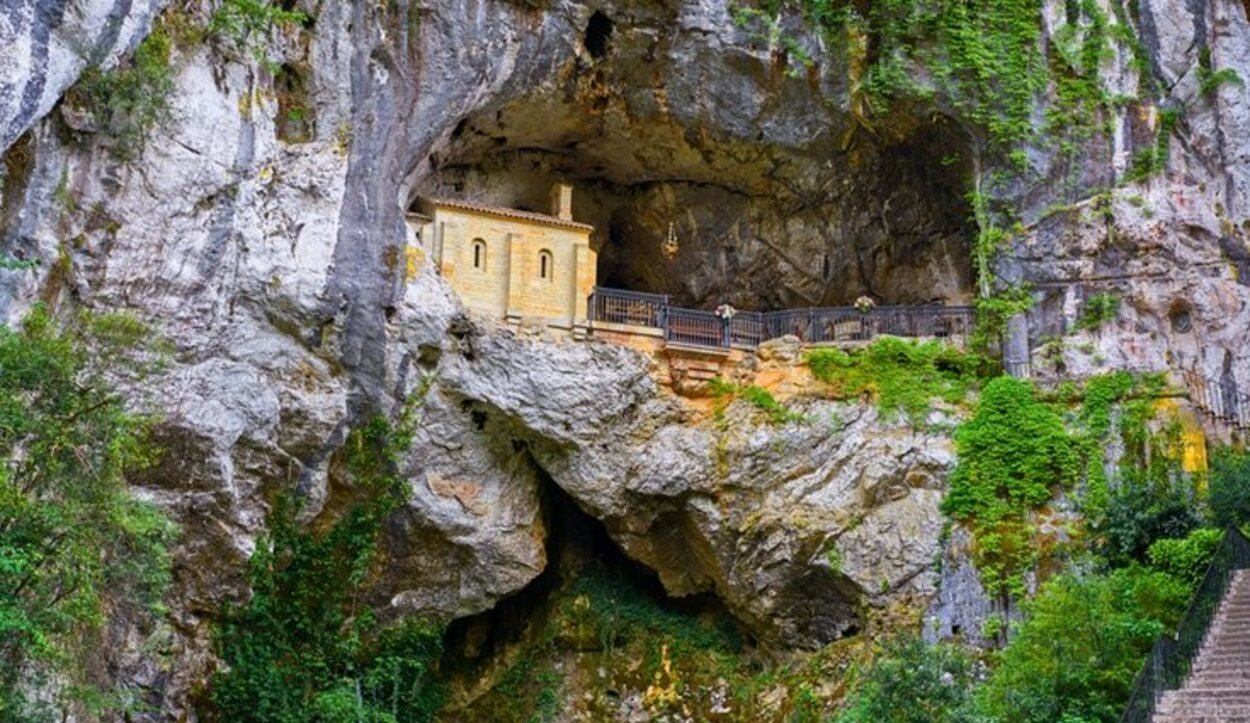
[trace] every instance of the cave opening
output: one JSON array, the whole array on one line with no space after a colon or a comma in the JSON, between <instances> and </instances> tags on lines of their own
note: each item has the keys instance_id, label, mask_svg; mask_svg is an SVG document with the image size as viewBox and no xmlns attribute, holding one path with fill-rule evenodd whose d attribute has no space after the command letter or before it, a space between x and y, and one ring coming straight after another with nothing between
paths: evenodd
<instances>
[{"instance_id":1,"label":"cave opening","mask_svg":"<svg viewBox=\"0 0 1250 723\"><path fill-rule=\"evenodd\" d=\"M693 629L713 625L726 639L743 648L755 645L714 595L669 598L654 571L628 558L611 539L603 523L582 511L575 501L546 476L541 474L544 517L548 533L546 541L547 565L543 572L521 591L501 600L488 611L451 622L445 634L441 673L465 703L464 720L490 720L492 707L503 703L517 676L533 674L532 666L553 664L552 658L563 654L580 655L600 653L622 643L601 631L588 635L569 630L569 620L602 604L604 594L620 607L607 615L645 621L648 615L683 621ZM483 706L474 701L480 698L487 699Z\"/></svg>"},{"instance_id":2,"label":"cave opening","mask_svg":"<svg viewBox=\"0 0 1250 723\"><path fill-rule=\"evenodd\" d=\"M411 194L547 213L549 186L558 181L574 184L573 220L592 225L598 285L668 295L674 305L711 309L726 302L739 309L767 311L814 306L844 306L866 295L881 304L968 304L974 297L971 247L977 231L969 198L974 166L972 144L959 124L940 113L900 110L869 131L822 103L771 125L742 117L714 118L705 113L677 120L671 79L646 70L645 53L628 45L621 23L596 12L586 26L584 42L595 64L575 64L550 89L499 101L461 117L413 173ZM665 247L671 229L677 253Z\"/></svg>"},{"instance_id":3,"label":"cave opening","mask_svg":"<svg viewBox=\"0 0 1250 723\"><path fill-rule=\"evenodd\" d=\"M589 54L597 60L603 59L607 54L614 27L612 20L601 11L595 11L588 22L584 36L584 46Z\"/></svg>"}]
</instances>

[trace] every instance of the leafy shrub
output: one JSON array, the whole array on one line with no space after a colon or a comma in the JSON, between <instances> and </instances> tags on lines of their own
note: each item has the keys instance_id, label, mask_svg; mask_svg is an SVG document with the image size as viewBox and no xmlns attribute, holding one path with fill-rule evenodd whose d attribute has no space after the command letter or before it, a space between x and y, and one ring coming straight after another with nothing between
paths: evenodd
<instances>
[{"instance_id":1,"label":"leafy shrub","mask_svg":"<svg viewBox=\"0 0 1250 723\"><path fill-rule=\"evenodd\" d=\"M808 365L816 378L832 387L837 394L848 397L870 395L884 415L894 415L901 411L914 423L921 423L930 411L933 399L938 398L950 403L963 402L969 391L992 367L985 358L936 341L918 342L888 336L878 338L866 347L847 352L840 349L821 349L810 352L807 357Z\"/></svg>"},{"instance_id":2,"label":"leafy shrub","mask_svg":"<svg viewBox=\"0 0 1250 723\"><path fill-rule=\"evenodd\" d=\"M1178 539L1173 538L1156 540L1146 552L1152 568L1168 573L1194 587L1199 583L1223 537L1223 530L1208 528L1201 528L1191 531L1188 536Z\"/></svg>"},{"instance_id":3,"label":"leafy shrub","mask_svg":"<svg viewBox=\"0 0 1250 723\"><path fill-rule=\"evenodd\" d=\"M112 338L92 338L89 324L57 324L44 307L35 307L17 331L0 326L0 591L0 715L0 720L41 720L41 714L30 707L24 693L40 674L48 674L80 698L122 701L92 686L80 664L80 655L97 645L96 633L107 622L110 610L128 609L135 619L154 619L169 578L168 548L177 530L155 507L134 498L126 487L126 472L150 463L155 451L147 444L147 421L128 412L108 381L111 370L97 362L123 352L111 347Z\"/></svg>"},{"instance_id":4,"label":"leafy shrub","mask_svg":"<svg viewBox=\"0 0 1250 723\"><path fill-rule=\"evenodd\" d=\"M379 418L352 433L344 447L346 465L367 497L321 534L298 527L294 502L281 497L271 515L269 537L260 541L248 567L252 598L242 608L228 612L218 635L219 654L226 666L212 675L208 698L210 719L288 722L316 720L337 721L419 722L431 720L443 704L443 685L434 675L442 649L442 630L429 623L413 621L382 630L369 609L361 604L383 519L404 499L404 483L394 472L395 456L409 441L415 406L430 388L427 381L405 409L396 431Z\"/></svg>"},{"instance_id":5,"label":"leafy shrub","mask_svg":"<svg viewBox=\"0 0 1250 723\"><path fill-rule=\"evenodd\" d=\"M1061 417L1036 398L1031 383L1010 377L999 377L986 384L974 416L958 428L955 437L959 461L950 478L950 490L941 507L946 515L971 527L977 543L973 555L987 588L999 592L1021 588L1023 572L1031 565L1035 549L1028 514L1050 501L1053 489L1069 486L1075 479L1080 464L1075 445L1065 429Z\"/></svg>"},{"instance_id":6,"label":"leafy shrub","mask_svg":"<svg viewBox=\"0 0 1250 723\"><path fill-rule=\"evenodd\" d=\"M1240 526L1250 522L1250 453L1221 447L1211 455L1209 478L1208 506L1212 523L1221 528L1231 525Z\"/></svg>"},{"instance_id":7,"label":"leafy shrub","mask_svg":"<svg viewBox=\"0 0 1250 723\"><path fill-rule=\"evenodd\" d=\"M300 24L308 20L308 16L299 10L288 10L270 3L266 0L225 0L209 21L209 33L218 36L228 38L240 49L249 52L260 62L274 71L275 67L264 54L262 44L264 37L270 33L274 26L281 24Z\"/></svg>"},{"instance_id":8,"label":"leafy shrub","mask_svg":"<svg viewBox=\"0 0 1250 723\"><path fill-rule=\"evenodd\" d=\"M947 645L929 645L914 637L904 637L886 642L882 652L858 678L848 698L846 708L835 720L839 723L952 723L971 720L963 710L970 699L973 666L969 658L956 647Z\"/></svg>"},{"instance_id":9,"label":"leafy shrub","mask_svg":"<svg viewBox=\"0 0 1250 723\"><path fill-rule=\"evenodd\" d=\"M1107 574L1061 575L1045 583L1035 598L1024 603L1024 619L1016 628L1009 644L1002 652L990 678L976 693L976 710L984 719L1012 723L1053 723L1057 721L1119 721L1134 678L1154 642L1155 637L1175 624L1190 595L1189 587L1166 573L1131 567Z\"/></svg>"},{"instance_id":10,"label":"leafy shrub","mask_svg":"<svg viewBox=\"0 0 1250 723\"><path fill-rule=\"evenodd\" d=\"M1201 525L1201 519L1196 509L1191 492L1185 489L1177 482L1163 480L1148 483L1136 484L1130 481L1120 485L1112 492L1104 514L1090 521L1090 528L1094 535L1094 550L1114 566L1147 561L1147 551L1156 540L1171 538L1183 538Z\"/></svg>"},{"instance_id":11,"label":"leafy shrub","mask_svg":"<svg viewBox=\"0 0 1250 723\"><path fill-rule=\"evenodd\" d=\"M1076 330L1096 329L1115 319L1120 306L1120 299L1111 293L1101 292L1091 295L1085 302L1080 316L1077 320L1075 326Z\"/></svg>"}]
</instances>

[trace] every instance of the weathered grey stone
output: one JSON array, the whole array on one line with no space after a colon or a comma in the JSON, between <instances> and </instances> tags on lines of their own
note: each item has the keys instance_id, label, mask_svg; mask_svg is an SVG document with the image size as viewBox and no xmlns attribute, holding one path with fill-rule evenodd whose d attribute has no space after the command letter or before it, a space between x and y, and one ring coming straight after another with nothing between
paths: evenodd
<instances>
[{"instance_id":1,"label":"weathered grey stone","mask_svg":"<svg viewBox=\"0 0 1250 723\"><path fill-rule=\"evenodd\" d=\"M50 111L61 95L87 66L111 67L121 55L136 44L147 33L153 16L167 4L168 0L121 1L117 0L70 0L59 2L43 2L39 0L17 0L0 7L0 153L8 149L15 139Z\"/></svg>"}]
</instances>

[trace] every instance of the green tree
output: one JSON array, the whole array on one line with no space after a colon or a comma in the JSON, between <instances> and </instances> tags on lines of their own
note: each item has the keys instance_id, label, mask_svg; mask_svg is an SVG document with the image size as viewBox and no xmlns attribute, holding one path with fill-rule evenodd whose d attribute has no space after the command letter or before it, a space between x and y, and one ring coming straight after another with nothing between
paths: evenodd
<instances>
[{"instance_id":1,"label":"green tree","mask_svg":"<svg viewBox=\"0 0 1250 723\"><path fill-rule=\"evenodd\" d=\"M1208 503L1212 523L1221 528L1230 525L1244 525L1250 521L1250 453L1233 449L1223 448L1216 451L1212 456L1210 469Z\"/></svg>"},{"instance_id":2,"label":"green tree","mask_svg":"<svg viewBox=\"0 0 1250 723\"><path fill-rule=\"evenodd\" d=\"M964 708L970 699L973 667L968 656L954 646L946 645L931 646L916 638L904 637L887 642L882 652L862 674L848 698L847 707L837 719L837 723L953 723L969 720Z\"/></svg>"},{"instance_id":3,"label":"green tree","mask_svg":"<svg viewBox=\"0 0 1250 723\"><path fill-rule=\"evenodd\" d=\"M1127 479L1113 490L1102 515L1090 521L1089 527L1094 534L1093 549L1113 566L1120 566L1147 561L1147 552L1156 540L1183 538L1200 526L1201 520L1194 502L1191 489L1181 481L1165 479L1157 480L1141 480Z\"/></svg>"},{"instance_id":4,"label":"green tree","mask_svg":"<svg viewBox=\"0 0 1250 723\"><path fill-rule=\"evenodd\" d=\"M143 333L141 324L120 316L84 317L69 327L56 323L44 307L35 307L18 330L0 326L0 526L0 658L0 720L37 720L52 711L37 711L24 692L54 676L60 689L79 692L78 699L122 701L92 685L82 662L82 653L97 644L96 634L114 611L126 609L129 616L156 615L170 573L167 549L176 529L157 509L136 499L127 489L125 472L150 461L145 420L128 412L108 382L105 368Z\"/></svg>"},{"instance_id":5,"label":"green tree","mask_svg":"<svg viewBox=\"0 0 1250 723\"><path fill-rule=\"evenodd\" d=\"M1108 574L1062 575L1047 582L1033 599L1023 604L1025 618L1016 628L1010 644L1000 653L997 668L976 695L976 711L986 719L1008 723L1041 723L1119 720L1133 680L1158 634L1174 625L1190 595L1189 585L1165 573L1132 566Z\"/></svg>"}]
</instances>

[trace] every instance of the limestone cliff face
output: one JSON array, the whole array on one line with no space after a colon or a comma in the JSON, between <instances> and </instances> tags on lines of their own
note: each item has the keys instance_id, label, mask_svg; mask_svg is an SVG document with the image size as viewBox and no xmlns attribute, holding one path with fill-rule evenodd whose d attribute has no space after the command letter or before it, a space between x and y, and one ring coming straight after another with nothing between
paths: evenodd
<instances>
[{"instance_id":1,"label":"limestone cliff face","mask_svg":"<svg viewBox=\"0 0 1250 723\"><path fill-rule=\"evenodd\" d=\"M136 394L163 411L162 438L175 453L137 480L141 493L163 504L187 531L177 551L173 659L157 665L124 644L112 652L120 679L152 689L171 713L210 665L208 622L224 601L243 595L242 568L265 524L266 492L297 488L309 501L308 516L331 512L346 483L333 464L348 427L376 409L387 411L433 376L419 432L405 461L413 496L387 528L389 568L378 602L390 612L459 616L479 612L532 581L545 565L542 486L555 483L605 526L628 555L656 569L671 593L713 592L764 640L779 646L812 647L855 629L857 603L933 593L944 474L953 462L949 441L882 420L868 407L796 401L810 423L772 426L740 402L728 409L728 430L660 387L646 357L619 348L520 337L472 323L422 258L406 252L402 213L418 192L537 207L553 174L578 182L577 215L597 225L604 280L667 291L690 303L730 302L745 308L843 302L865 291L899 303L970 296L969 240L974 234L964 196L970 153L959 119L900 115L888 136L853 132L846 68L831 60L813 72L788 73L784 54L734 24L724 0L526 4L497 0L303 4L314 19L308 28L277 30L266 49L278 75L219 40L175 49L174 120L157 129L134 160L120 161L104 135L80 128L54 102L88 62L108 62L142 35L162 3L68 0L0 10L1 253L43 261L37 271L0 271L0 317L12 321L35 301L134 311L177 345L176 361L166 375ZM1243 2L1141 0L1135 22L1163 95L1119 110L1110 143L1094 142L1075 169L1043 150L1032 150L1035 173L1009 194L1027 228L1000 261L1002 278L1034 283L1041 304L1029 321L1034 342L1072 323L1085 296L1108 289L1125 299L1117 323L1089 335L1095 350L1038 351L1038 369L1187 367L1250 381L1247 232L1250 226L1250 128L1244 88L1229 84L1204 93L1197 72L1200 51L1250 81L1250 27ZM1165 174L1094 200L1093 191L1122 179L1132 154L1154 142L1155 106L1184 105ZM684 250L672 264L658 254L658 242L673 221ZM308 118L293 132L283 103L300 93ZM1108 73L1124 91L1136 84L1126 58Z\"/></svg>"}]
</instances>

